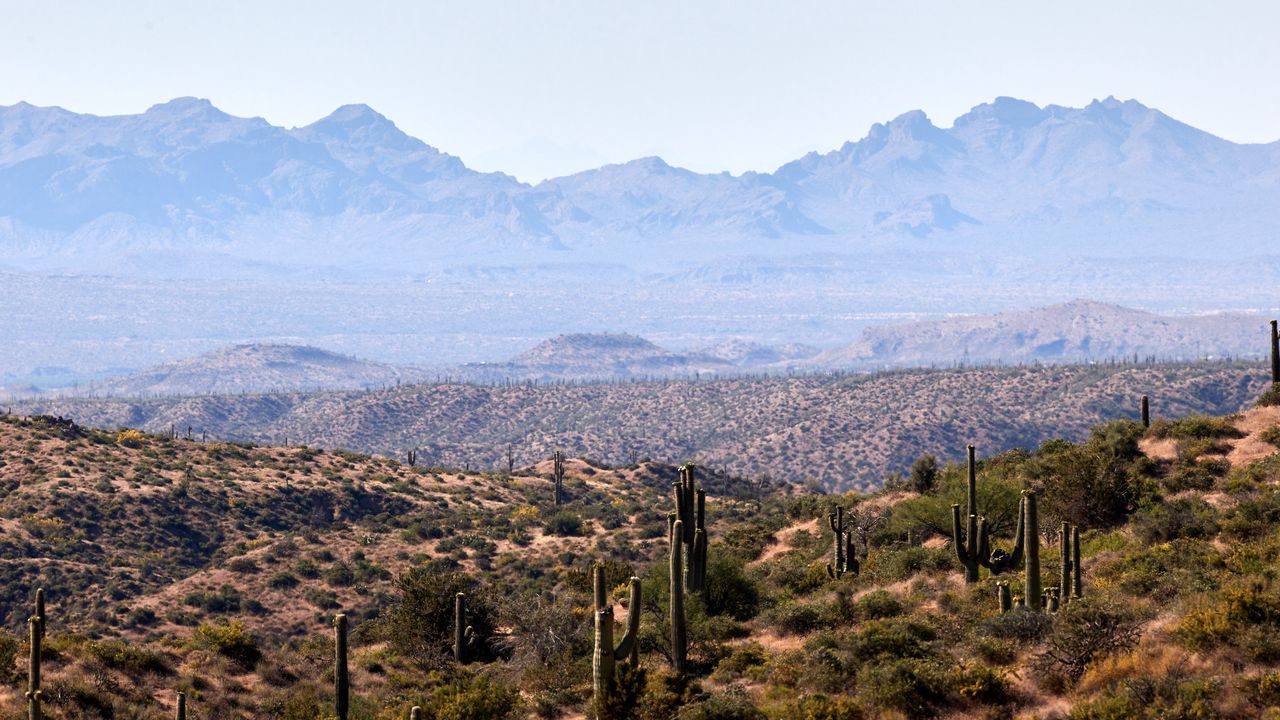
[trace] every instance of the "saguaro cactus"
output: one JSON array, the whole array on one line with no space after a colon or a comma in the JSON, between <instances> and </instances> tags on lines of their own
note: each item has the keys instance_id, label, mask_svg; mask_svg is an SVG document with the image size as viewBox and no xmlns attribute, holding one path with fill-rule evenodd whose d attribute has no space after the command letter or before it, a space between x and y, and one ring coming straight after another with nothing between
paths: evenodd
<instances>
[{"instance_id":1,"label":"saguaro cactus","mask_svg":"<svg viewBox=\"0 0 1280 720\"><path fill-rule=\"evenodd\" d=\"M40 637L44 640L45 634L45 588L36 588L36 618L40 618Z\"/></svg>"},{"instance_id":2,"label":"saguaro cactus","mask_svg":"<svg viewBox=\"0 0 1280 720\"><path fill-rule=\"evenodd\" d=\"M186 720L186 697L184 692L179 691L177 694L177 699L176 712L175 716L176 720Z\"/></svg>"},{"instance_id":3,"label":"saguaro cactus","mask_svg":"<svg viewBox=\"0 0 1280 720\"><path fill-rule=\"evenodd\" d=\"M978 579L980 560L977 513L975 448L972 444L967 446L967 524L965 536L961 536L961 522L959 505L952 505L953 544L957 558L965 568L965 583L975 583Z\"/></svg>"},{"instance_id":4,"label":"saguaro cactus","mask_svg":"<svg viewBox=\"0 0 1280 720\"><path fill-rule=\"evenodd\" d=\"M984 517L978 518L979 558L982 565L990 570L992 574L1000 574L1015 568L1022 562L1024 547L1025 501L1020 500L1018 520L1015 532L1015 543L1011 552L1007 552L1002 549L990 550L989 527Z\"/></svg>"},{"instance_id":5,"label":"saguaro cactus","mask_svg":"<svg viewBox=\"0 0 1280 720\"><path fill-rule=\"evenodd\" d=\"M459 664L466 664L468 660L467 649L475 643L475 633L473 627L467 625L465 620L466 610L466 604L465 593L458 592L455 596L453 644L453 654L455 661Z\"/></svg>"},{"instance_id":6,"label":"saguaro cactus","mask_svg":"<svg viewBox=\"0 0 1280 720\"><path fill-rule=\"evenodd\" d=\"M562 452L558 450L554 452L553 461L554 501L555 506L560 506L563 501L564 458Z\"/></svg>"},{"instance_id":7,"label":"saguaro cactus","mask_svg":"<svg viewBox=\"0 0 1280 720\"><path fill-rule=\"evenodd\" d=\"M1083 597L1082 574L1081 555L1079 527L1072 527L1071 539L1073 579L1071 591L1071 595L1074 600Z\"/></svg>"},{"instance_id":8,"label":"saguaro cactus","mask_svg":"<svg viewBox=\"0 0 1280 720\"><path fill-rule=\"evenodd\" d=\"M347 615L339 614L334 618L335 632L335 710L338 720L348 720L349 704L349 682L347 632L348 628Z\"/></svg>"},{"instance_id":9,"label":"saguaro cactus","mask_svg":"<svg viewBox=\"0 0 1280 720\"><path fill-rule=\"evenodd\" d=\"M1036 497L1033 491L1024 491L1025 526L1024 531L1025 571L1024 593L1026 605L1029 609L1036 610L1041 609L1042 591L1040 573L1039 530Z\"/></svg>"},{"instance_id":10,"label":"saguaro cactus","mask_svg":"<svg viewBox=\"0 0 1280 720\"><path fill-rule=\"evenodd\" d=\"M612 605L608 602L603 565L597 564L594 569L595 629L595 643L593 657L593 687L596 707L600 707L608 695L612 693L616 662L627 659L632 667L638 666L638 636L640 621L641 587L639 577L630 578L630 593L628 610L627 627L619 643L615 646L613 642L613 629L614 617Z\"/></svg>"},{"instance_id":11,"label":"saguaro cactus","mask_svg":"<svg viewBox=\"0 0 1280 720\"><path fill-rule=\"evenodd\" d=\"M828 523L833 533L833 539L832 562L827 564L827 571L829 576L834 579L840 579L845 572L857 575L860 569L860 564L856 554L856 545L852 530L846 530L843 507L836 506L833 513L828 514Z\"/></svg>"},{"instance_id":12,"label":"saguaro cactus","mask_svg":"<svg viewBox=\"0 0 1280 720\"><path fill-rule=\"evenodd\" d=\"M997 582L997 588L998 602L1001 614L1009 612L1012 607L1012 599L1009 586L1007 581Z\"/></svg>"},{"instance_id":13,"label":"saguaro cactus","mask_svg":"<svg viewBox=\"0 0 1280 720\"><path fill-rule=\"evenodd\" d=\"M29 620L29 686L26 694L29 710L29 720L42 720L41 662L44 618L39 616L32 616Z\"/></svg>"},{"instance_id":14,"label":"saguaro cactus","mask_svg":"<svg viewBox=\"0 0 1280 720\"><path fill-rule=\"evenodd\" d=\"M1146 395L1142 395L1140 403L1140 412L1142 425L1148 429L1150 426L1150 412L1149 397Z\"/></svg>"},{"instance_id":15,"label":"saguaro cactus","mask_svg":"<svg viewBox=\"0 0 1280 720\"><path fill-rule=\"evenodd\" d=\"M1270 324L1271 356L1271 375L1273 384L1280 383L1280 328L1278 328L1278 321L1272 320Z\"/></svg>"},{"instance_id":16,"label":"saguaro cactus","mask_svg":"<svg viewBox=\"0 0 1280 720\"><path fill-rule=\"evenodd\" d=\"M1071 595L1071 589L1073 578L1072 542L1072 528L1069 522L1063 521L1060 528L1060 553L1059 586L1062 604L1068 603Z\"/></svg>"},{"instance_id":17,"label":"saguaro cactus","mask_svg":"<svg viewBox=\"0 0 1280 720\"><path fill-rule=\"evenodd\" d=\"M676 507L675 512L675 519L681 522L683 530L680 536L685 557L686 588L689 592L705 594L707 590L706 583L706 570L709 539L705 525L705 492L696 486L694 475L694 466L689 462L679 468L679 479L672 485Z\"/></svg>"},{"instance_id":18,"label":"saguaro cactus","mask_svg":"<svg viewBox=\"0 0 1280 720\"><path fill-rule=\"evenodd\" d=\"M684 675L686 666L687 646L687 633L684 606L683 541L684 524L682 520L678 519L673 523L670 535L670 556L669 560L670 578L669 596L671 660L674 671L679 675Z\"/></svg>"},{"instance_id":19,"label":"saguaro cactus","mask_svg":"<svg viewBox=\"0 0 1280 720\"><path fill-rule=\"evenodd\" d=\"M414 706L410 712L410 720L421 720L422 714L422 710L420 706Z\"/></svg>"}]
</instances>

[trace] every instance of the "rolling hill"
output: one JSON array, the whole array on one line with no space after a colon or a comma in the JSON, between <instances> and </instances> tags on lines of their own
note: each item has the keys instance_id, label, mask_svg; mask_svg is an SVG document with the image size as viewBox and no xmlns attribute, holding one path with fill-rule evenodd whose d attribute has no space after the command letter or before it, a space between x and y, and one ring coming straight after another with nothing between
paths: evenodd
<instances>
[{"instance_id":1,"label":"rolling hill","mask_svg":"<svg viewBox=\"0 0 1280 720\"><path fill-rule=\"evenodd\" d=\"M1231 413L1253 401L1266 381L1257 364L1230 363L1181 364L999 367L946 370L914 370L861 375L818 375L611 383L489 386L457 383L404 386L373 391L146 399L49 399L13 404L16 412L65 416L96 427L134 426L156 431L190 427L218 438L351 449L397 457L416 447L425 463L474 469L505 467L508 448L522 464L544 457L556 449L618 465L643 457L678 462L688 458L736 474L817 482L829 488L877 488L890 472L903 471L923 452L956 459L968 441L995 451L1035 445L1050 437L1080 438L1095 423L1136 415L1140 395L1149 394L1158 417L1196 412Z\"/></svg>"}]
</instances>

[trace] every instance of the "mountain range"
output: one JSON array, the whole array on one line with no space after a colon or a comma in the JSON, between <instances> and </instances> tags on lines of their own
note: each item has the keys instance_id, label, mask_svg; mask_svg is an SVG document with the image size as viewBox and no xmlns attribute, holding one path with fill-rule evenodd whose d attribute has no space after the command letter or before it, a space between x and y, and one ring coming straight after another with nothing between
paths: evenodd
<instances>
[{"instance_id":1,"label":"mountain range","mask_svg":"<svg viewBox=\"0 0 1280 720\"><path fill-rule=\"evenodd\" d=\"M699 174L651 157L527 185L501 173L483 173L399 130L392 121L363 105L347 105L309 126L282 129L260 118L233 118L205 100L181 97L136 115L101 117L20 103L0 110L0 268L156 276L238 276L250 272L285 278L326 269L347 276L436 273L443 267L606 262L657 272L732 257L790 257L813 253L905 253L909 255L1014 255L1037 258L1146 255L1231 258L1273 253L1272 229L1280 219L1280 143L1240 146L1189 126L1136 101L1101 100L1082 108L1037 105L1008 97L977 106L944 129L916 110L872 127L862 139L829 152L808 154L769 173Z\"/></svg>"}]
</instances>

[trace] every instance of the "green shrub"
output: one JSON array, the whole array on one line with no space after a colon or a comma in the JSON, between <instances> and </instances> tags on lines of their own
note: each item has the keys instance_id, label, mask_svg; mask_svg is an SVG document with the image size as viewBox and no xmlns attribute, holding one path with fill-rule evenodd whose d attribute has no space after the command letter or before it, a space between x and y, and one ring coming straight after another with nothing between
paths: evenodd
<instances>
[{"instance_id":1,"label":"green shrub","mask_svg":"<svg viewBox=\"0 0 1280 720\"><path fill-rule=\"evenodd\" d=\"M684 706L675 716L676 720L768 720L762 711L754 706L745 693L737 689L731 689L726 691L712 693L704 700Z\"/></svg>"},{"instance_id":2,"label":"green shrub","mask_svg":"<svg viewBox=\"0 0 1280 720\"><path fill-rule=\"evenodd\" d=\"M1180 538L1209 539L1218 533L1217 516L1215 509L1199 498L1181 498L1176 500L1162 503L1145 503L1141 510L1134 515L1132 522L1135 534L1147 544L1163 543Z\"/></svg>"},{"instance_id":3,"label":"green shrub","mask_svg":"<svg viewBox=\"0 0 1280 720\"><path fill-rule=\"evenodd\" d=\"M866 620L885 618L901 615L904 610L900 601L891 593L882 589L877 589L863 596L854 602L854 611L857 617Z\"/></svg>"},{"instance_id":4,"label":"green shrub","mask_svg":"<svg viewBox=\"0 0 1280 720\"><path fill-rule=\"evenodd\" d=\"M1271 383L1268 387L1261 395L1255 403L1256 407L1267 407L1280 405L1280 383Z\"/></svg>"},{"instance_id":5,"label":"green shrub","mask_svg":"<svg viewBox=\"0 0 1280 720\"><path fill-rule=\"evenodd\" d=\"M1094 594L1075 600L1057 613L1045 652L1033 663L1042 680L1060 676L1068 687L1078 680L1091 663L1115 653L1127 651L1136 645L1139 638L1142 619L1130 604Z\"/></svg>"},{"instance_id":6,"label":"green shrub","mask_svg":"<svg viewBox=\"0 0 1280 720\"><path fill-rule=\"evenodd\" d=\"M520 717L521 703L518 691L485 676L481 675L469 680L459 680L439 688L434 692L430 701L423 706L424 716L433 720L503 720Z\"/></svg>"},{"instance_id":7,"label":"green shrub","mask_svg":"<svg viewBox=\"0 0 1280 720\"><path fill-rule=\"evenodd\" d=\"M858 672L857 681L859 696L881 709L898 711L911 718L928 718L937 716L936 708L946 699L946 682L938 667L929 661L911 658L887 658L884 662L868 663Z\"/></svg>"},{"instance_id":8,"label":"green shrub","mask_svg":"<svg viewBox=\"0 0 1280 720\"><path fill-rule=\"evenodd\" d=\"M1244 436L1232 423L1230 418L1194 414L1175 421L1160 419L1153 421L1146 434L1150 437L1161 439L1169 438L1180 439L1206 439L1238 438Z\"/></svg>"},{"instance_id":9,"label":"green shrub","mask_svg":"<svg viewBox=\"0 0 1280 720\"><path fill-rule=\"evenodd\" d=\"M404 655L427 667L446 667L450 662L453 640L455 596L457 592L466 592L467 624L472 627L476 637L472 650L477 658L491 657L492 653L489 643L494 635L494 610L487 594L473 585L473 581L462 573L442 570L433 565L411 569L396 579L400 597L380 620L377 633Z\"/></svg>"},{"instance_id":10,"label":"green shrub","mask_svg":"<svg viewBox=\"0 0 1280 720\"><path fill-rule=\"evenodd\" d=\"M1272 425L1259 432L1258 437L1261 440L1279 448L1280 446L1280 425Z\"/></svg>"},{"instance_id":11,"label":"green shrub","mask_svg":"<svg viewBox=\"0 0 1280 720\"><path fill-rule=\"evenodd\" d=\"M261 656L256 640L246 629L242 622L238 620L227 622L204 622L194 631L192 641L196 647L213 651L230 659L247 669L253 667Z\"/></svg>"},{"instance_id":12,"label":"green shrub","mask_svg":"<svg viewBox=\"0 0 1280 720\"><path fill-rule=\"evenodd\" d=\"M581 536L584 531L583 521L577 514L567 510L561 510L547 519L545 527L547 532L554 535L569 537Z\"/></svg>"}]
</instances>

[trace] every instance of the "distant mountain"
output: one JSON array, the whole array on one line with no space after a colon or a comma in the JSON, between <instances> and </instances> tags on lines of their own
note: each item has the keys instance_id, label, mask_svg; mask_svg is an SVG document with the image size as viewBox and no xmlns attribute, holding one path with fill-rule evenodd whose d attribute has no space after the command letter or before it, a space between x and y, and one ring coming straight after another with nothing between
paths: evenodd
<instances>
[{"instance_id":1,"label":"distant mountain","mask_svg":"<svg viewBox=\"0 0 1280 720\"><path fill-rule=\"evenodd\" d=\"M1084 300L1021 311L872 327L864 331L857 343L824 352L813 359L815 365L835 368L866 367L910 367L936 364L975 363L1070 362L1131 358L1190 359L1231 356L1255 356L1265 344L1266 321L1258 316L1226 313L1200 316L1166 316Z\"/></svg>"},{"instance_id":2,"label":"distant mountain","mask_svg":"<svg viewBox=\"0 0 1280 720\"><path fill-rule=\"evenodd\" d=\"M402 382L421 381L426 377L425 371L361 360L312 347L288 345L250 344L231 347L131 374L92 382L57 392L62 396L91 396L136 397L180 396L371 388L396 385Z\"/></svg>"},{"instance_id":3,"label":"distant mountain","mask_svg":"<svg viewBox=\"0 0 1280 720\"><path fill-rule=\"evenodd\" d=\"M685 353L665 349L641 337L629 334L593 333L560 335L545 341L505 363L472 363L459 368L460 377L483 382L531 380L542 381L569 380L620 380L638 378L663 378L705 375L731 375L780 369L789 362L795 366L802 359L816 354L818 350L801 346L774 347L744 342L731 342Z\"/></svg>"},{"instance_id":4,"label":"distant mountain","mask_svg":"<svg viewBox=\"0 0 1280 720\"><path fill-rule=\"evenodd\" d=\"M1272 230L1280 220L1280 143L1240 146L1191 127L1139 103L1108 98L1081 108L1036 105L1007 97L983 104L941 129L919 111L908 112L831 152L807 154L772 173L699 174L650 157L527 186L502 173L481 173L398 129L391 121L364 105L349 105L306 127L288 129L223 113L207 101L182 97L131 116L100 117L21 104L0 108L0 255L9 269L176 276L313 275L321 270L344 275L438 273L442 267L518 266L539 263L608 263L666 273L734 257L786 258L825 253L904 253L919 258L938 255L1017 255L1045 259L1088 256L1238 258L1275 252Z\"/></svg>"}]
</instances>

